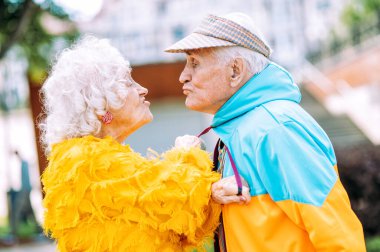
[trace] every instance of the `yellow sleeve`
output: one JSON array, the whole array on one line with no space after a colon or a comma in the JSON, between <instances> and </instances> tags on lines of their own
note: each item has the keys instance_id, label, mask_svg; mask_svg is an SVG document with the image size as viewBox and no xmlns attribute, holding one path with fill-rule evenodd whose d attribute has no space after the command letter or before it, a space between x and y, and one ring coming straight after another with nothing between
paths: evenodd
<instances>
[{"instance_id":1,"label":"yellow sleeve","mask_svg":"<svg viewBox=\"0 0 380 252\"><path fill-rule=\"evenodd\" d=\"M197 247L201 247L206 237L212 237L219 220L220 206L210 201L211 189L211 184L219 179L219 175L211 171L211 162L207 153L199 149L194 148L187 151L174 149L153 160L148 160L124 146L113 146L112 143L98 144L93 148L78 148L78 143L72 146L62 146L51 156L48 167L44 173L42 179L45 193L44 204L45 209L44 228L54 238L58 240L58 247L60 251L84 250L89 251L155 251L169 249L176 250Z\"/></svg>"},{"instance_id":2,"label":"yellow sleeve","mask_svg":"<svg viewBox=\"0 0 380 252\"><path fill-rule=\"evenodd\" d=\"M366 251L362 225L351 208L348 196L339 178L321 207L300 203L290 200L280 201L276 202L279 206L288 216L296 224L307 232L312 243L317 251L332 252L341 251L364 252Z\"/></svg>"}]
</instances>

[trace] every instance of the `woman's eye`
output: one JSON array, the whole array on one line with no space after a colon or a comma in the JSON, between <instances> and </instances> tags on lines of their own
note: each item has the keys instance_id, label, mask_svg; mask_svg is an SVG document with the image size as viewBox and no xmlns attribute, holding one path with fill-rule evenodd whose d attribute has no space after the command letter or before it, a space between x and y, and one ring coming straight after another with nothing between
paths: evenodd
<instances>
[{"instance_id":1,"label":"woman's eye","mask_svg":"<svg viewBox=\"0 0 380 252\"><path fill-rule=\"evenodd\" d=\"M118 82L125 84L127 87L131 87L133 85L133 81L132 81L128 79L120 79Z\"/></svg>"}]
</instances>

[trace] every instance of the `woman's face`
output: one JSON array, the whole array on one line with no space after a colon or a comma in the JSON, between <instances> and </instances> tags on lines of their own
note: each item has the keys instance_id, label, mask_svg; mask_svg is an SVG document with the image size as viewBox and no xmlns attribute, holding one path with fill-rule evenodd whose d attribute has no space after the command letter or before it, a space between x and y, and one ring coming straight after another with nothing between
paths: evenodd
<instances>
[{"instance_id":1,"label":"woman's face","mask_svg":"<svg viewBox=\"0 0 380 252\"><path fill-rule=\"evenodd\" d=\"M133 80L129 74L125 79L118 81L121 85L127 85L127 94L125 97L125 102L123 106L119 109L112 111L113 116L113 120L110 125L118 128L121 132L118 133L121 135L119 140L123 141L126 137L142 126L152 121L153 116L149 108L150 102L146 101L145 97L149 91Z\"/></svg>"}]
</instances>

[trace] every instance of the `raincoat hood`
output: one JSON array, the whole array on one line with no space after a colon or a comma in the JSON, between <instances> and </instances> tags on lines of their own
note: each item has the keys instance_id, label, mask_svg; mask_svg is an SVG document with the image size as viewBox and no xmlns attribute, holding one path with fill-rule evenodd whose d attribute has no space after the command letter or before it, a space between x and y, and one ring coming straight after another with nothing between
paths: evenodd
<instances>
[{"instance_id":1,"label":"raincoat hood","mask_svg":"<svg viewBox=\"0 0 380 252\"><path fill-rule=\"evenodd\" d=\"M276 100L290 100L299 103L301 99L301 94L298 87L294 82L289 72L278 65L274 63L269 63L267 67L258 74L255 75L243 86L218 110L213 119L211 127L215 128L223 124L252 110L256 107L268 102Z\"/></svg>"}]
</instances>

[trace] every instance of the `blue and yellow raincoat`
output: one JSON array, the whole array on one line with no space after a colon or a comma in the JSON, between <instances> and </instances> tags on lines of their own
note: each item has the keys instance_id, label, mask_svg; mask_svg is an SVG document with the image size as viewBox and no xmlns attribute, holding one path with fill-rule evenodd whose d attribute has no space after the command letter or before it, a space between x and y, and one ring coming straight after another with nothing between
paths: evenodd
<instances>
[{"instance_id":1,"label":"blue and yellow raincoat","mask_svg":"<svg viewBox=\"0 0 380 252\"><path fill-rule=\"evenodd\" d=\"M213 118L212 127L229 149L236 164L240 175L248 182L252 199L248 205L240 205L234 204L224 205L222 210L227 249L229 251L250 251L269 252L288 251L295 252L318 251L365 251L364 239L362 225L351 208L348 196L339 179L336 159L332 145L327 135L312 117L300 107L301 94L288 72L274 63L270 63L262 72L254 76L220 108ZM225 160L223 175L225 177L234 175L230 160Z\"/></svg>"}]
</instances>

